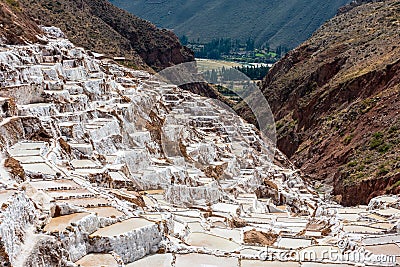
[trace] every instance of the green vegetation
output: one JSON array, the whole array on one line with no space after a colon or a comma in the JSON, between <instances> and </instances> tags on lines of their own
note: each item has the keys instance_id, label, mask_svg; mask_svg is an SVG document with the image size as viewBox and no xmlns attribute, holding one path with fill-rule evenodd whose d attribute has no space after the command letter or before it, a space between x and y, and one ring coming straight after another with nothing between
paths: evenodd
<instances>
[{"instance_id":1,"label":"green vegetation","mask_svg":"<svg viewBox=\"0 0 400 267\"><path fill-rule=\"evenodd\" d=\"M358 165L357 161L352 161L348 163L347 166L350 167L354 167Z\"/></svg>"},{"instance_id":2,"label":"green vegetation","mask_svg":"<svg viewBox=\"0 0 400 267\"><path fill-rule=\"evenodd\" d=\"M377 132L375 133L374 133L369 143L369 148L372 150L376 150L382 154L387 152L391 149L392 145L390 143L386 142L385 141L384 134L381 132ZM390 130L389 131L390 133Z\"/></svg>"},{"instance_id":3,"label":"green vegetation","mask_svg":"<svg viewBox=\"0 0 400 267\"><path fill-rule=\"evenodd\" d=\"M241 67L235 67L235 69L241 72L251 79L254 80L261 80L265 77L269 70L269 67L265 66L258 66L260 67L252 66L245 66Z\"/></svg>"},{"instance_id":4,"label":"green vegetation","mask_svg":"<svg viewBox=\"0 0 400 267\"><path fill-rule=\"evenodd\" d=\"M19 3L17 1L13 0L5 0L6 3L11 6L15 7L19 7Z\"/></svg>"},{"instance_id":5,"label":"green vegetation","mask_svg":"<svg viewBox=\"0 0 400 267\"><path fill-rule=\"evenodd\" d=\"M385 164L381 164L378 169L378 174L379 176L383 176L387 174L388 172L389 174L389 170L386 168Z\"/></svg>"},{"instance_id":6,"label":"green vegetation","mask_svg":"<svg viewBox=\"0 0 400 267\"><path fill-rule=\"evenodd\" d=\"M397 132L399 128L397 125L393 125L395 126L391 126L389 129L388 133L391 134L397 133Z\"/></svg>"},{"instance_id":7,"label":"green vegetation","mask_svg":"<svg viewBox=\"0 0 400 267\"><path fill-rule=\"evenodd\" d=\"M354 136L353 134L349 134L351 135L347 135L343 140L343 144L347 145L350 144Z\"/></svg>"},{"instance_id":8,"label":"green vegetation","mask_svg":"<svg viewBox=\"0 0 400 267\"><path fill-rule=\"evenodd\" d=\"M370 150L375 149L382 145L384 142L383 138L383 134L381 132L377 132L373 134L373 136L370 141L369 146Z\"/></svg>"},{"instance_id":9,"label":"green vegetation","mask_svg":"<svg viewBox=\"0 0 400 267\"><path fill-rule=\"evenodd\" d=\"M274 63L290 50L286 47L281 45L272 50L268 44L264 44L260 46L256 46L253 39L249 39L244 42L239 39L233 40L230 38L222 38L214 39L208 42L202 42L199 40L191 40L185 35L180 37L180 42L194 51L197 58L234 61L253 63Z\"/></svg>"}]
</instances>

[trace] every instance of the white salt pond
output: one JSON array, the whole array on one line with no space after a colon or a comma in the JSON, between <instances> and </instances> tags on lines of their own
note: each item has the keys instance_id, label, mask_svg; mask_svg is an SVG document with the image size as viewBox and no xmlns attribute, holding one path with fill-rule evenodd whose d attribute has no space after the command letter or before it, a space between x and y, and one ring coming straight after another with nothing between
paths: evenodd
<instances>
[{"instance_id":1,"label":"white salt pond","mask_svg":"<svg viewBox=\"0 0 400 267\"><path fill-rule=\"evenodd\" d=\"M180 254L176 255L176 260L175 267L233 267L238 266L238 260L235 258L221 257L217 257L212 255L198 254L185 254L183 255Z\"/></svg>"},{"instance_id":2,"label":"white salt pond","mask_svg":"<svg viewBox=\"0 0 400 267\"><path fill-rule=\"evenodd\" d=\"M90 196L94 194L85 189L73 189L71 190L63 190L51 191L47 192L50 196L54 198L58 198L63 197L61 198L75 197L79 197Z\"/></svg>"},{"instance_id":3,"label":"white salt pond","mask_svg":"<svg viewBox=\"0 0 400 267\"><path fill-rule=\"evenodd\" d=\"M189 235L186 240L186 243L190 244L192 246L200 247L204 247L210 249L215 249L227 251L232 251L240 249L240 245L234 242L224 238L209 234L205 233L199 233L195 232L190 234Z\"/></svg>"},{"instance_id":4,"label":"white salt pond","mask_svg":"<svg viewBox=\"0 0 400 267\"><path fill-rule=\"evenodd\" d=\"M288 237L283 237L277 242L277 246L283 248L297 249L298 248L307 247L311 245L311 240L309 239L292 238Z\"/></svg>"},{"instance_id":5,"label":"white salt pond","mask_svg":"<svg viewBox=\"0 0 400 267\"><path fill-rule=\"evenodd\" d=\"M25 172L38 173L49 175L53 175L52 176L56 175L56 171L47 164L45 163L32 163L24 164L23 162L22 166L25 171Z\"/></svg>"},{"instance_id":6,"label":"white salt pond","mask_svg":"<svg viewBox=\"0 0 400 267\"><path fill-rule=\"evenodd\" d=\"M100 168L101 166L101 165L91 160L85 160L87 159L81 160L79 160L75 159L71 161L71 165L75 168Z\"/></svg>"},{"instance_id":7,"label":"white salt pond","mask_svg":"<svg viewBox=\"0 0 400 267\"><path fill-rule=\"evenodd\" d=\"M310 262L305 262L300 266L305 267L353 267L356 265L342 264L324 263Z\"/></svg>"},{"instance_id":8,"label":"white salt pond","mask_svg":"<svg viewBox=\"0 0 400 267\"><path fill-rule=\"evenodd\" d=\"M265 261L247 260L241 260L241 267L299 267L300 265L299 263L293 262L287 262L269 261Z\"/></svg>"},{"instance_id":9,"label":"white salt pond","mask_svg":"<svg viewBox=\"0 0 400 267\"><path fill-rule=\"evenodd\" d=\"M126 267L145 267L149 266L160 267L168 267L172 266L173 256L172 254L156 254L141 259L134 262L126 265Z\"/></svg>"},{"instance_id":10,"label":"white salt pond","mask_svg":"<svg viewBox=\"0 0 400 267\"><path fill-rule=\"evenodd\" d=\"M71 205L79 206L84 207L91 207L108 206L111 204L110 203L107 199L99 197L91 197L89 198L75 198L63 200L59 200L59 202L67 203Z\"/></svg>"},{"instance_id":11,"label":"white salt pond","mask_svg":"<svg viewBox=\"0 0 400 267\"><path fill-rule=\"evenodd\" d=\"M74 263L78 265L79 265L83 267L116 267L120 266L111 254L88 254L76 262Z\"/></svg>"},{"instance_id":12,"label":"white salt pond","mask_svg":"<svg viewBox=\"0 0 400 267\"><path fill-rule=\"evenodd\" d=\"M124 233L129 232L142 227L153 225L154 223L142 218L133 218L117 223L103 228L101 228L89 236L93 237L95 236L110 237L117 236Z\"/></svg>"},{"instance_id":13,"label":"white salt pond","mask_svg":"<svg viewBox=\"0 0 400 267\"><path fill-rule=\"evenodd\" d=\"M383 244L385 245L380 245L366 246L365 248L369 251L376 255L391 255L400 256L400 249L399 245L395 244Z\"/></svg>"},{"instance_id":14,"label":"white salt pond","mask_svg":"<svg viewBox=\"0 0 400 267\"><path fill-rule=\"evenodd\" d=\"M52 189L56 188L69 189L74 189L79 187L79 185L73 181L71 180L65 179L62 179L58 180L49 180L35 181L31 181L30 184L35 188L41 190Z\"/></svg>"},{"instance_id":15,"label":"white salt pond","mask_svg":"<svg viewBox=\"0 0 400 267\"><path fill-rule=\"evenodd\" d=\"M66 228L68 226L80 220L86 216L90 214L88 213L73 213L75 214L66 215L58 217L51 218L50 222L45 226L44 231L49 232L63 232Z\"/></svg>"},{"instance_id":16,"label":"white salt pond","mask_svg":"<svg viewBox=\"0 0 400 267\"><path fill-rule=\"evenodd\" d=\"M366 226L358 225L345 225L344 227L343 225L343 230L350 233L360 233L373 234L382 233L382 229L379 229Z\"/></svg>"},{"instance_id":17,"label":"white salt pond","mask_svg":"<svg viewBox=\"0 0 400 267\"><path fill-rule=\"evenodd\" d=\"M124 215L125 214L113 207L97 207L95 208L86 208L87 211L95 213L100 217L119 217Z\"/></svg>"},{"instance_id":18,"label":"white salt pond","mask_svg":"<svg viewBox=\"0 0 400 267\"><path fill-rule=\"evenodd\" d=\"M13 190L3 190L5 191L0 191L0 203L2 203L6 202L11 195L15 192L17 191Z\"/></svg>"},{"instance_id":19,"label":"white salt pond","mask_svg":"<svg viewBox=\"0 0 400 267\"><path fill-rule=\"evenodd\" d=\"M14 158L20 162L23 163L41 163L45 161L43 158L44 157L38 156L15 156Z\"/></svg>"}]
</instances>

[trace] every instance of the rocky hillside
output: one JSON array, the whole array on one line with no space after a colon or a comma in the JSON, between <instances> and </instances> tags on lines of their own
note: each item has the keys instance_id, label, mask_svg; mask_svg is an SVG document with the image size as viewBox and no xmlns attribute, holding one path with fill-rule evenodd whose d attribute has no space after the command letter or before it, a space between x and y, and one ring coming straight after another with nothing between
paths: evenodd
<instances>
[{"instance_id":1,"label":"rocky hillside","mask_svg":"<svg viewBox=\"0 0 400 267\"><path fill-rule=\"evenodd\" d=\"M400 191L400 108L398 104L400 100L400 35L400 1L393 0L354 6L326 23L307 41L291 52L282 60L274 66L263 82L263 91L269 102L275 116L278 134L278 146L312 180L334 185L333 194L345 205L365 203L375 195Z\"/></svg>"},{"instance_id":2,"label":"rocky hillside","mask_svg":"<svg viewBox=\"0 0 400 267\"><path fill-rule=\"evenodd\" d=\"M35 22L34 22L21 11L19 3L15 1L11 0L6 1L2 0L0 2L0 43L7 44L21 44L27 42L34 42L38 41L36 36L41 34L41 31Z\"/></svg>"},{"instance_id":3,"label":"rocky hillside","mask_svg":"<svg viewBox=\"0 0 400 267\"><path fill-rule=\"evenodd\" d=\"M21 6L20 8L24 10L41 24L51 26L56 26L62 29L65 34L76 44L85 48L114 57L124 57L129 60L129 65L142 68L147 65L157 70L176 64L193 60L193 55L191 51L181 45L178 39L172 32L158 29L152 24L114 6L105 0L99 0L93 1L85 0L81 1L63 0L58 1L42 0L19 0Z\"/></svg>"},{"instance_id":4,"label":"rocky hillside","mask_svg":"<svg viewBox=\"0 0 400 267\"><path fill-rule=\"evenodd\" d=\"M180 0L158 1L137 0L133 1L125 0L110 0L116 5L138 16L149 20L158 26L174 30L179 36L186 35L190 39L206 41L215 38L228 38L245 40L252 37L258 45L267 43L274 47L281 45L292 48L304 41L319 27L328 19L335 15L339 7L349 2L349 0L333 0L329 1L311 0L307 1L299 0L286 1L244 0L237 0L233 2L229 0L218 0L214 1L202 0Z\"/></svg>"}]
</instances>

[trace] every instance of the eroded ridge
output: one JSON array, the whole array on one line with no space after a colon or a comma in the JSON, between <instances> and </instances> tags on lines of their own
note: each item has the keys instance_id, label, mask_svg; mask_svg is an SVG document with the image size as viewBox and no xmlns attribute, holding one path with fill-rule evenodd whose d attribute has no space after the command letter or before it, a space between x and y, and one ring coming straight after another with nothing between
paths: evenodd
<instances>
[{"instance_id":1,"label":"eroded ridge","mask_svg":"<svg viewBox=\"0 0 400 267\"><path fill-rule=\"evenodd\" d=\"M72 45L57 28L45 28L49 43L44 45L6 46L0 50L1 117L0 128L1 163L0 197L2 208L0 215L0 261L15 266L200 266L207 264L217 266L319 266L324 262L329 266L353 266L361 261L356 258L345 258L348 253L356 251L370 256L361 262L378 266L393 265L393 259L400 255L398 227L400 199L394 195L374 198L368 206L345 208L335 204L308 186L284 156L267 140L262 139L255 128L215 102L154 79L147 73L126 68ZM270 163L271 154L275 154L275 160ZM388 257L377 259L382 254Z\"/></svg>"}]
</instances>

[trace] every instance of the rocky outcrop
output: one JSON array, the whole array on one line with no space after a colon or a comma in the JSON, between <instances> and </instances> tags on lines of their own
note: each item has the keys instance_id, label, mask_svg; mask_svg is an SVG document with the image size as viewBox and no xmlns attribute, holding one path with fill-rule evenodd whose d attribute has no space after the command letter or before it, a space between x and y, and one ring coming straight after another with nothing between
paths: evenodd
<instances>
[{"instance_id":1,"label":"rocky outcrop","mask_svg":"<svg viewBox=\"0 0 400 267\"><path fill-rule=\"evenodd\" d=\"M342 13L326 23L307 41L286 55L280 62L276 63L263 81L262 89L275 116L278 136L278 146L303 172L310 179L335 186L334 194L340 196L345 205L365 203L374 195L388 191L398 182L397 175L400 171L398 162L400 114L398 105L400 76L400 51L398 31L400 23L399 18L400 11L397 1L374 1L355 6L347 12Z\"/></svg>"}]
</instances>

